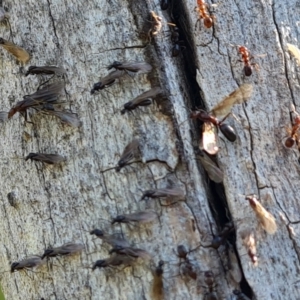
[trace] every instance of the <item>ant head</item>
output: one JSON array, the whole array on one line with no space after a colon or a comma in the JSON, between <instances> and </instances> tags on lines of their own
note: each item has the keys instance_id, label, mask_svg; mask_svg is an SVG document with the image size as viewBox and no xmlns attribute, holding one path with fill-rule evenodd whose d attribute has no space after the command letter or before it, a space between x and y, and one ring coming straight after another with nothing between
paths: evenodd
<instances>
[{"instance_id":1,"label":"ant head","mask_svg":"<svg viewBox=\"0 0 300 300\"><path fill-rule=\"evenodd\" d=\"M185 258L187 256L188 252L185 246L183 245L178 245L177 248L177 253L180 258Z\"/></svg>"},{"instance_id":2,"label":"ant head","mask_svg":"<svg viewBox=\"0 0 300 300\"><path fill-rule=\"evenodd\" d=\"M250 195L246 196L246 201L247 199L252 207L256 207L258 201L258 197L254 194L252 195Z\"/></svg>"},{"instance_id":3,"label":"ant head","mask_svg":"<svg viewBox=\"0 0 300 300\"><path fill-rule=\"evenodd\" d=\"M119 245L115 245L114 248L112 248L109 252L109 254L112 254L113 253L121 250L125 248Z\"/></svg>"},{"instance_id":4,"label":"ant head","mask_svg":"<svg viewBox=\"0 0 300 300\"><path fill-rule=\"evenodd\" d=\"M97 260L93 266L92 267L92 271L94 271L97 267L100 268L105 267L105 260Z\"/></svg>"},{"instance_id":5,"label":"ant head","mask_svg":"<svg viewBox=\"0 0 300 300\"><path fill-rule=\"evenodd\" d=\"M46 249L44 252L44 253L41 258L43 259L48 256L49 256L53 253L53 249Z\"/></svg>"},{"instance_id":6,"label":"ant head","mask_svg":"<svg viewBox=\"0 0 300 300\"><path fill-rule=\"evenodd\" d=\"M13 262L11 265L11 273L13 273L16 269L16 268L19 264L19 262Z\"/></svg>"},{"instance_id":7,"label":"ant head","mask_svg":"<svg viewBox=\"0 0 300 300\"><path fill-rule=\"evenodd\" d=\"M100 82L98 82L94 84L93 89L95 91L100 90L98 89L102 89L105 87L101 85L103 84Z\"/></svg>"},{"instance_id":8,"label":"ant head","mask_svg":"<svg viewBox=\"0 0 300 300\"><path fill-rule=\"evenodd\" d=\"M112 225L116 223L120 223L125 220L125 216L121 215L117 216L115 219L114 217L111 223Z\"/></svg>"},{"instance_id":9,"label":"ant head","mask_svg":"<svg viewBox=\"0 0 300 300\"><path fill-rule=\"evenodd\" d=\"M96 235L98 237L103 237L104 235L103 231L98 229L93 229L95 230L91 230L90 233L92 235Z\"/></svg>"},{"instance_id":10,"label":"ant head","mask_svg":"<svg viewBox=\"0 0 300 300\"><path fill-rule=\"evenodd\" d=\"M38 154L34 153L29 153L28 156L25 157L25 161L29 160L27 159L32 159Z\"/></svg>"}]
</instances>

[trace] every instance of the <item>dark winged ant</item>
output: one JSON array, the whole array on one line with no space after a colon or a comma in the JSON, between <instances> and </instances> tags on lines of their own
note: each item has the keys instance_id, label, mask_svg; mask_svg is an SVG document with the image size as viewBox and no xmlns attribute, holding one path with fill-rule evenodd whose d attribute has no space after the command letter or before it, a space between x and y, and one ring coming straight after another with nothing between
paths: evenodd
<instances>
[{"instance_id":1,"label":"dark winged ant","mask_svg":"<svg viewBox=\"0 0 300 300\"><path fill-rule=\"evenodd\" d=\"M114 62L106 68L109 70L110 70L113 68L117 69L122 71L122 70L135 73L148 73L152 70L152 66L149 64L145 62L122 62L114 61Z\"/></svg>"},{"instance_id":2,"label":"dark winged ant","mask_svg":"<svg viewBox=\"0 0 300 300\"><path fill-rule=\"evenodd\" d=\"M133 159L138 155L140 151L140 147L139 140L137 139L133 139L124 149L119 161L118 161L116 169L115 167L116 172L118 172L124 167Z\"/></svg>"},{"instance_id":3,"label":"dark winged ant","mask_svg":"<svg viewBox=\"0 0 300 300\"><path fill-rule=\"evenodd\" d=\"M59 247L51 248L45 250L44 253L41 258L43 259L46 257L50 257L63 256L78 253L82 251L84 249L84 245L80 243L75 243L69 242L71 243L66 243Z\"/></svg>"},{"instance_id":4,"label":"dark winged ant","mask_svg":"<svg viewBox=\"0 0 300 300\"><path fill-rule=\"evenodd\" d=\"M119 233L107 234L102 231L103 230L98 229L94 229L90 231L91 236L92 235L94 235L99 238L113 247L117 246L128 247L130 246L129 242L125 239L123 235Z\"/></svg>"},{"instance_id":5,"label":"dark winged ant","mask_svg":"<svg viewBox=\"0 0 300 300\"><path fill-rule=\"evenodd\" d=\"M130 112L138 107L143 106L148 106L152 103L152 99L159 95L160 94L162 94L163 90L159 87L155 87L141 94L132 100L124 104L124 108L125 109L121 110L121 114L125 114L126 111Z\"/></svg>"},{"instance_id":6,"label":"dark winged ant","mask_svg":"<svg viewBox=\"0 0 300 300\"><path fill-rule=\"evenodd\" d=\"M120 255L116 254L117 255L113 255L106 259L98 260L93 264L92 268L93 272L96 268L104 268L111 267L111 268L122 265L123 264L127 265L131 265L134 261L136 259L129 256L124 255Z\"/></svg>"},{"instance_id":7,"label":"dark winged ant","mask_svg":"<svg viewBox=\"0 0 300 300\"><path fill-rule=\"evenodd\" d=\"M44 264L44 262L40 256L35 255L30 257L29 257L22 260L18 262L13 262L11 265L11 273L15 272L13 271L18 271L26 269L31 269L39 266L43 264Z\"/></svg>"},{"instance_id":8,"label":"dark winged ant","mask_svg":"<svg viewBox=\"0 0 300 300\"><path fill-rule=\"evenodd\" d=\"M25 157L25 161L30 160L38 161L49 164L58 164L63 162L66 160L65 157L62 156L57 154L53 154L37 153L28 153L30 154Z\"/></svg>"},{"instance_id":9,"label":"dark winged ant","mask_svg":"<svg viewBox=\"0 0 300 300\"><path fill-rule=\"evenodd\" d=\"M25 116L25 120L27 120L27 115L26 113L29 108L32 108L37 110L41 110L46 106L50 104L58 104L58 103L57 99L59 94L63 89L65 85L63 82L57 82L49 85L43 88L38 90L34 93L30 95L27 95L23 97L24 100L17 102L17 104L11 108L8 114L8 118L11 118L14 114L18 112L24 116Z\"/></svg>"},{"instance_id":10,"label":"dark winged ant","mask_svg":"<svg viewBox=\"0 0 300 300\"><path fill-rule=\"evenodd\" d=\"M114 218L113 219L111 223L112 225L116 223L122 223L127 224L132 223L141 224L150 222L157 218L157 213L154 211L151 210L147 211L141 211L129 214L127 214L119 215Z\"/></svg>"},{"instance_id":11,"label":"dark winged ant","mask_svg":"<svg viewBox=\"0 0 300 300\"><path fill-rule=\"evenodd\" d=\"M92 89L91 90L91 94L93 94L97 91L102 90L114 84L116 80L126 75L126 72L122 70L115 70L111 72L106 76L100 79L100 81L94 84Z\"/></svg>"},{"instance_id":12,"label":"dark winged ant","mask_svg":"<svg viewBox=\"0 0 300 300\"><path fill-rule=\"evenodd\" d=\"M151 259L151 255L145 250L138 248L130 247L126 247L119 245L115 245L109 252L109 254L111 254L115 253L119 255L122 255L130 257L135 259L140 258L147 260Z\"/></svg>"},{"instance_id":13,"label":"dark winged ant","mask_svg":"<svg viewBox=\"0 0 300 300\"><path fill-rule=\"evenodd\" d=\"M65 69L61 67L51 66L30 66L27 71L25 75L25 76L32 75L62 75L66 73L66 71Z\"/></svg>"}]
</instances>

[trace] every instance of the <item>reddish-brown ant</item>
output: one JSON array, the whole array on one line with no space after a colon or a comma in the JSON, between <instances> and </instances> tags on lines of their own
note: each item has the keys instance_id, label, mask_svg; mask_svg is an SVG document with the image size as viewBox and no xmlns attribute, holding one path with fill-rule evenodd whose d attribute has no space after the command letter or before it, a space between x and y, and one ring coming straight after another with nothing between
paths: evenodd
<instances>
[{"instance_id":1,"label":"reddish-brown ant","mask_svg":"<svg viewBox=\"0 0 300 300\"><path fill-rule=\"evenodd\" d=\"M227 139L233 143L236 139L236 135L234 129L230 126L223 123L230 113L233 105L247 101L250 97L252 93L253 88L250 84L245 84L231 93L215 106L213 108L209 113L203 110L193 111L190 116L193 119L198 119L204 122L203 128L201 149L212 155L216 154L218 150L216 139L216 135L215 128L219 128ZM226 116L220 121L216 117L224 115Z\"/></svg>"},{"instance_id":2,"label":"reddish-brown ant","mask_svg":"<svg viewBox=\"0 0 300 300\"><path fill-rule=\"evenodd\" d=\"M219 128L224 135L229 141L234 142L236 139L236 135L233 128L229 125L223 123L226 119L228 116L227 114L220 122L217 118L203 110L199 110L197 111L192 111L190 115L191 118L194 119L199 119L204 122L207 123L212 123L215 127Z\"/></svg>"},{"instance_id":3,"label":"reddish-brown ant","mask_svg":"<svg viewBox=\"0 0 300 300\"><path fill-rule=\"evenodd\" d=\"M204 0L197 0L197 7L196 9L199 13L199 18L196 24L202 19L203 19L203 23L206 28L211 28L213 25L215 20L215 16L209 14L207 8L208 5L206 4Z\"/></svg>"},{"instance_id":4,"label":"reddish-brown ant","mask_svg":"<svg viewBox=\"0 0 300 300\"><path fill-rule=\"evenodd\" d=\"M293 147L295 143L299 146L298 143L300 138L298 134L299 133L300 125L300 115L295 111L295 107L293 105L292 110L292 112L296 114L296 116L294 120L294 123L291 128L287 128L288 135L289 135L286 139L284 143L285 147L289 148Z\"/></svg>"},{"instance_id":5,"label":"reddish-brown ant","mask_svg":"<svg viewBox=\"0 0 300 300\"><path fill-rule=\"evenodd\" d=\"M253 56L250 56L250 53L248 49L244 46L238 46L238 51L242 56L242 61L240 61L244 63L244 72L245 76L250 76L252 75L252 71L253 67L251 66L258 68L258 65L255 63L250 63L250 60L253 59Z\"/></svg>"}]
</instances>

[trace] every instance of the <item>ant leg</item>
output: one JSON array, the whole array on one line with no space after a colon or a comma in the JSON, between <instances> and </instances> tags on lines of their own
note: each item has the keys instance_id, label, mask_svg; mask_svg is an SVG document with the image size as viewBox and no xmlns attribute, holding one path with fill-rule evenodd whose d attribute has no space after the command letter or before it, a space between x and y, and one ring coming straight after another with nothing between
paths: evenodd
<instances>
[{"instance_id":1,"label":"ant leg","mask_svg":"<svg viewBox=\"0 0 300 300\"><path fill-rule=\"evenodd\" d=\"M232 114L231 112L227 114L219 123L220 124L221 124L230 116L228 115L232 115Z\"/></svg>"}]
</instances>

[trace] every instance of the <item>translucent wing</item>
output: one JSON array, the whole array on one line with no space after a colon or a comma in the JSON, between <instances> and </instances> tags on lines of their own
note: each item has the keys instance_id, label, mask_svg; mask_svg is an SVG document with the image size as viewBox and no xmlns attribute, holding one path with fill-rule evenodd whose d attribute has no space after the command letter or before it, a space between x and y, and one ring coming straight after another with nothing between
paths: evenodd
<instances>
[{"instance_id":1,"label":"translucent wing","mask_svg":"<svg viewBox=\"0 0 300 300\"><path fill-rule=\"evenodd\" d=\"M155 211L148 210L150 211L145 211L137 212L129 214L124 215L127 219L133 222L145 223L153 221L153 220L158 217Z\"/></svg>"},{"instance_id":2,"label":"translucent wing","mask_svg":"<svg viewBox=\"0 0 300 300\"><path fill-rule=\"evenodd\" d=\"M142 101L145 99L152 98L156 97L157 95L162 93L164 91L159 87L155 87L141 94L135 98L131 101L133 104L137 105Z\"/></svg>"},{"instance_id":3,"label":"translucent wing","mask_svg":"<svg viewBox=\"0 0 300 300\"><path fill-rule=\"evenodd\" d=\"M211 111L212 114L216 116L220 116L227 115L231 110L233 105L236 104L240 104L246 101L251 97L253 89L253 86L249 84L244 84L230 94L214 107Z\"/></svg>"},{"instance_id":4,"label":"translucent wing","mask_svg":"<svg viewBox=\"0 0 300 300\"><path fill-rule=\"evenodd\" d=\"M215 155L218 151L217 141L216 128L211 122L204 122L204 124L202 126L202 139L200 143L200 147L199 148L204 150L209 154L211 155Z\"/></svg>"},{"instance_id":5,"label":"translucent wing","mask_svg":"<svg viewBox=\"0 0 300 300\"><path fill-rule=\"evenodd\" d=\"M30 59L30 56L28 52L24 49L2 38L0 38L0 44L3 48L9 52L14 56L15 56L17 60L23 63L27 63Z\"/></svg>"},{"instance_id":6,"label":"translucent wing","mask_svg":"<svg viewBox=\"0 0 300 300\"><path fill-rule=\"evenodd\" d=\"M102 85L106 85L110 83L110 82L119 78L127 74L122 70L116 70L111 72L108 75L100 79L100 83L101 81Z\"/></svg>"},{"instance_id":7,"label":"translucent wing","mask_svg":"<svg viewBox=\"0 0 300 300\"><path fill-rule=\"evenodd\" d=\"M267 233L272 234L273 234L277 231L277 227L275 219L272 214L267 211L258 200L255 196L247 196L246 199L249 200L250 205L254 211L256 215L256 216L259 221L261 225Z\"/></svg>"},{"instance_id":8,"label":"translucent wing","mask_svg":"<svg viewBox=\"0 0 300 300\"><path fill-rule=\"evenodd\" d=\"M77 114L69 111L55 111L47 110L47 114L48 113L57 117L61 120L61 122L65 124L73 127L77 127L81 126L82 122L79 119Z\"/></svg>"},{"instance_id":9,"label":"translucent wing","mask_svg":"<svg viewBox=\"0 0 300 300\"><path fill-rule=\"evenodd\" d=\"M297 63L300 67L300 50L294 45L287 43L287 46L290 53L296 58L297 62Z\"/></svg>"},{"instance_id":10,"label":"translucent wing","mask_svg":"<svg viewBox=\"0 0 300 300\"><path fill-rule=\"evenodd\" d=\"M30 98L36 100L45 100L49 102L56 100L57 96L58 96L65 86L65 83L63 82L55 82L41 89L30 95L26 96L24 96L24 100L28 98Z\"/></svg>"},{"instance_id":11,"label":"translucent wing","mask_svg":"<svg viewBox=\"0 0 300 300\"><path fill-rule=\"evenodd\" d=\"M223 177L224 177L223 173L209 157L202 151L201 150L201 154L199 157L200 160L210 179L215 182L217 183L221 183L223 181Z\"/></svg>"},{"instance_id":12,"label":"translucent wing","mask_svg":"<svg viewBox=\"0 0 300 300\"><path fill-rule=\"evenodd\" d=\"M121 66L118 68L126 69L128 71L143 73L148 73L152 70L152 66L149 64L145 62L123 62Z\"/></svg>"}]
</instances>

